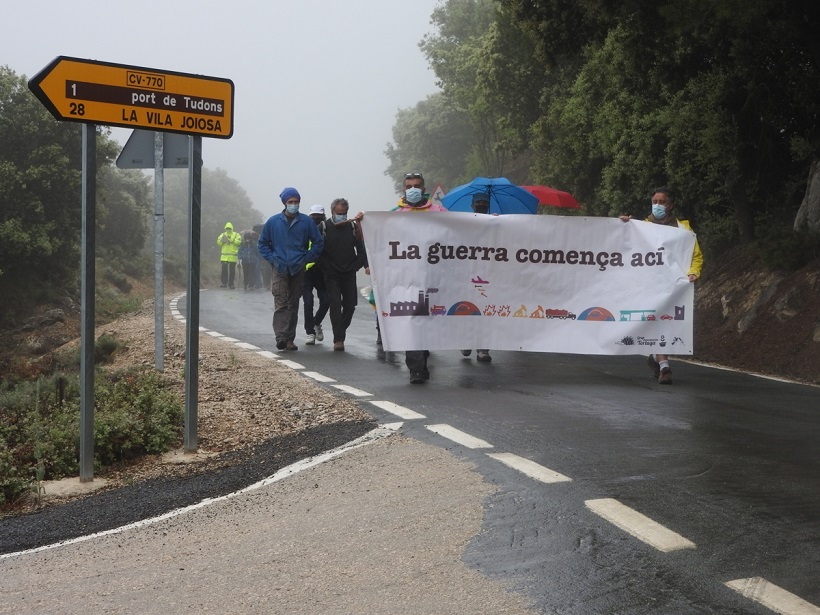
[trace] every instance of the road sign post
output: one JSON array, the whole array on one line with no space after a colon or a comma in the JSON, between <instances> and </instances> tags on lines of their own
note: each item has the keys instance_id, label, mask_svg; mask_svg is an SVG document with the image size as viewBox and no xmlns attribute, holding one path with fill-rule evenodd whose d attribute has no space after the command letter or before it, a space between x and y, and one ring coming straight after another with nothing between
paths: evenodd
<instances>
[{"instance_id":1,"label":"road sign post","mask_svg":"<svg viewBox=\"0 0 820 615\"><path fill-rule=\"evenodd\" d=\"M94 335L94 281L96 170L96 124L181 133L189 136L189 238L188 317L186 321L186 388L184 438L185 452L196 452L197 442L199 268L200 247L202 136L229 139L233 133L234 84L231 80L60 56L29 80L29 89L58 120L83 123L83 159L82 284L81 378L82 396L80 468L80 482L93 481ZM162 141L157 139L154 154L155 165L162 170ZM164 305L158 305L155 297L155 310L164 310Z\"/></svg>"}]
</instances>

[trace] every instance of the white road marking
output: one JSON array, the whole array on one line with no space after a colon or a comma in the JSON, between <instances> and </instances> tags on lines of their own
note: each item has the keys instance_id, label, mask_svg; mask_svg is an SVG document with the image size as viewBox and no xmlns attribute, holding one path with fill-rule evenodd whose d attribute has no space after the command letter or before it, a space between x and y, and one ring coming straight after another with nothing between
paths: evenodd
<instances>
[{"instance_id":1,"label":"white road marking","mask_svg":"<svg viewBox=\"0 0 820 615\"><path fill-rule=\"evenodd\" d=\"M296 370L304 369L304 365L301 364L290 360L280 360L279 363L286 366Z\"/></svg>"},{"instance_id":2,"label":"white road marking","mask_svg":"<svg viewBox=\"0 0 820 615\"><path fill-rule=\"evenodd\" d=\"M474 449L485 448L493 448L493 446L487 442L478 438L474 437L451 426L444 424L436 424L434 425L425 425L426 428L441 436L451 440L468 448Z\"/></svg>"},{"instance_id":3,"label":"white road marking","mask_svg":"<svg viewBox=\"0 0 820 615\"><path fill-rule=\"evenodd\" d=\"M348 385L337 384L331 386L349 394L359 397L363 397L372 396L372 393L367 392L362 390Z\"/></svg>"},{"instance_id":4,"label":"white road marking","mask_svg":"<svg viewBox=\"0 0 820 615\"><path fill-rule=\"evenodd\" d=\"M273 359L280 359L279 355L276 354L272 352L264 350L261 350L257 353L266 358Z\"/></svg>"},{"instance_id":5,"label":"white road marking","mask_svg":"<svg viewBox=\"0 0 820 615\"><path fill-rule=\"evenodd\" d=\"M379 401L367 400L372 404L379 408L406 420L419 419L427 418L426 416L412 410L389 401Z\"/></svg>"},{"instance_id":6,"label":"white road marking","mask_svg":"<svg viewBox=\"0 0 820 615\"><path fill-rule=\"evenodd\" d=\"M725 585L738 592L743 596L752 600L780 614L789 615L820 615L820 608L773 584L760 577L754 577L726 582Z\"/></svg>"},{"instance_id":7,"label":"white road marking","mask_svg":"<svg viewBox=\"0 0 820 615\"><path fill-rule=\"evenodd\" d=\"M510 453L488 453L488 456L534 479L545 483L568 482L572 480L568 477L520 456Z\"/></svg>"},{"instance_id":8,"label":"white road marking","mask_svg":"<svg viewBox=\"0 0 820 615\"><path fill-rule=\"evenodd\" d=\"M253 345L249 343L244 342L240 342L235 345L237 346L244 349L255 351L259 350L261 349L257 346Z\"/></svg>"},{"instance_id":9,"label":"white road marking","mask_svg":"<svg viewBox=\"0 0 820 615\"><path fill-rule=\"evenodd\" d=\"M120 527L40 547L12 553L0 554L0 560L9 558L53 549L58 547L85 542L92 539L120 533L132 529L136 529L152 525L160 521L176 517L211 504L232 499L238 495L250 492L296 474L301 471L312 467L390 435L401 427L403 423L394 423L381 425L360 437L340 446L315 456L304 459L281 469L271 476L261 480L240 490L215 498L207 498L195 504L183 508L177 509L156 517L139 521Z\"/></svg>"},{"instance_id":10,"label":"white road marking","mask_svg":"<svg viewBox=\"0 0 820 615\"><path fill-rule=\"evenodd\" d=\"M661 551L666 552L697 547L694 543L629 507L611 498L588 500L584 503L589 509L635 537Z\"/></svg>"},{"instance_id":11,"label":"white road marking","mask_svg":"<svg viewBox=\"0 0 820 615\"><path fill-rule=\"evenodd\" d=\"M306 371L301 373L319 382L336 382L336 380L330 377L324 375L317 372L310 371Z\"/></svg>"},{"instance_id":12,"label":"white road marking","mask_svg":"<svg viewBox=\"0 0 820 615\"><path fill-rule=\"evenodd\" d=\"M207 331L207 335L214 337L220 338L224 336L219 332L211 330L213 331Z\"/></svg>"},{"instance_id":13,"label":"white road marking","mask_svg":"<svg viewBox=\"0 0 820 615\"><path fill-rule=\"evenodd\" d=\"M241 341L237 339L232 337L227 336L223 336L221 339L224 341L229 342L239 342Z\"/></svg>"}]
</instances>

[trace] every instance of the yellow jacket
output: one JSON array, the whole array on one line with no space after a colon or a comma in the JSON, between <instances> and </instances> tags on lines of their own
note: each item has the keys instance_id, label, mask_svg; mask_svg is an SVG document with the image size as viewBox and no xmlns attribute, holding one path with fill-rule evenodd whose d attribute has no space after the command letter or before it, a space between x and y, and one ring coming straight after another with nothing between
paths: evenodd
<instances>
[{"instance_id":1,"label":"yellow jacket","mask_svg":"<svg viewBox=\"0 0 820 615\"><path fill-rule=\"evenodd\" d=\"M699 280L700 279L703 262L703 256L696 237L695 237L695 242L690 267L686 275L695 275ZM689 220L677 219L677 226L693 233ZM650 216L645 219L645 221L659 224L654 217Z\"/></svg>"},{"instance_id":2,"label":"yellow jacket","mask_svg":"<svg viewBox=\"0 0 820 615\"><path fill-rule=\"evenodd\" d=\"M221 248L221 262L236 263L238 260L238 253L242 240L241 235L234 232L232 224L229 221L225 226L224 232L217 237L217 243Z\"/></svg>"}]
</instances>

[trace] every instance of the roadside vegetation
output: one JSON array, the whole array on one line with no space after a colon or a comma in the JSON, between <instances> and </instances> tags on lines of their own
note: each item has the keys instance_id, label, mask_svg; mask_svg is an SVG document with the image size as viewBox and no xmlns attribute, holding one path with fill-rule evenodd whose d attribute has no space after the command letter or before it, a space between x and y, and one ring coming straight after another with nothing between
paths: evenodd
<instances>
[{"instance_id":1,"label":"roadside vegetation","mask_svg":"<svg viewBox=\"0 0 820 615\"><path fill-rule=\"evenodd\" d=\"M75 324L80 299L81 209L81 130L78 124L57 122L27 88L27 78L0 65L0 331L6 344L0 350L0 510L27 496L41 497L40 482L79 474L79 352L48 347L35 350L20 341L20 329L30 331L32 337L48 338L47 326L38 331L31 318L44 310L58 310ZM97 128L97 204L95 306L97 326L140 308L145 298L132 292L132 280L153 277L153 175L115 167L120 148L105 127ZM159 375L149 370L111 371L105 361L119 350L116 340L107 335L96 340L94 447L95 470L148 453L160 453L179 443L182 426L182 402ZM205 283L218 273L219 252L215 240L228 220L240 231L263 221L243 189L222 170L202 170L202 278ZM187 273L187 171L167 171L165 185L165 279L184 284Z\"/></svg>"}]
</instances>

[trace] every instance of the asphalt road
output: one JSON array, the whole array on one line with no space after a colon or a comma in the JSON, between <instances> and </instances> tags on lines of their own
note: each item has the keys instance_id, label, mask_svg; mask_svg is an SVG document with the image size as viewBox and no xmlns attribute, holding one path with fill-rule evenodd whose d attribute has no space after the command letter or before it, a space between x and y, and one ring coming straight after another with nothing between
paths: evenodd
<instances>
[{"instance_id":1,"label":"asphalt road","mask_svg":"<svg viewBox=\"0 0 820 615\"><path fill-rule=\"evenodd\" d=\"M366 301L360 301L343 353L333 352L330 336L314 347L306 346L300 328L297 352L277 354L304 365L303 371L317 373L362 391L362 404L382 422L400 419L371 402L387 401L424 416L404 421L401 433L447 449L472 462L500 491L485 502L484 531L469 546L465 560L489 577L501 579L531 597L542 612L575 613L715 613L820 612L820 478L820 389L673 360L674 385L661 387L653 379L644 358L494 352L491 364L480 364L456 351L434 352L429 361L432 377L425 385L410 385L402 353L385 353L375 343L374 313ZM268 293L249 294L201 293L201 325L272 351L272 299ZM497 455L508 461L524 459L572 480L543 483L502 462ZM653 521L692 545L665 551L642 540L654 529ZM474 449L444 437L450 427L484 442ZM643 517L630 526L633 512Z\"/></svg>"},{"instance_id":2,"label":"asphalt road","mask_svg":"<svg viewBox=\"0 0 820 615\"><path fill-rule=\"evenodd\" d=\"M330 485L320 496L336 522L354 510L368 512L363 532L377 531L385 542L458 544L453 520L464 526L464 550L457 555L470 572L511 590L538 614L820 613L820 389L681 362L673 361L673 386L657 386L642 358L493 352L493 363L480 364L456 351L436 352L430 358L431 380L423 385L410 385L402 354L386 353L376 346L373 310L362 300L342 353L333 352L330 336L313 347L305 346L301 329L297 352L275 352L271 327L272 300L268 293L215 290L201 292L200 326L275 353L307 377L356 397L380 423L402 423L398 431L423 447L421 450L381 445L369 453L368 471L331 467L315 487ZM309 574L285 566L286 574L304 574L303 583L282 584L303 589L291 595L290 608L265 610L266 601L284 596L266 587L267 595L223 612L524 612L474 579L446 576L464 573L445 559L422 567L435 570L443 580L436 586L468 587L448 605L424 603L424 590L415 583L405 611L379 601L341 602L336 605L327 596L349 596L368 584L356 575L376 574L375 586L397 582L382 575L388 561L402 562L407 549L388 550L384 563L366 574L358 570L359 560L383 552L365 541L343 545L330 561L350 561L350 576L356 583L304 592ZM207 516L236 527L270 509L271 499L252 498ZM272 498L286 508L297 507L311 497L303 488L314 478L299 478ZM406 529L383 504L396 499L396 481L415 487L399 499L416 534L403 535ZM174 527L159 538L190 553L203 547L176 537L189 535ZM325 552L327 541L301 545L299 563ZM1 576L32 574L13 559L0 562ZM374 476L368 495L350 503L348 495ZM481 491L463 468L473 466L484 484L495 488ZM163 587L160 581L140 578L140 588ZM37 561L35 571L55 570L58 564ZM480 530L469 515L478 501ZM85 553L93 565L100 556L100 549ZM276 553L262 558L268 566L278 563Z\"/></svg>"}]
</instances>

